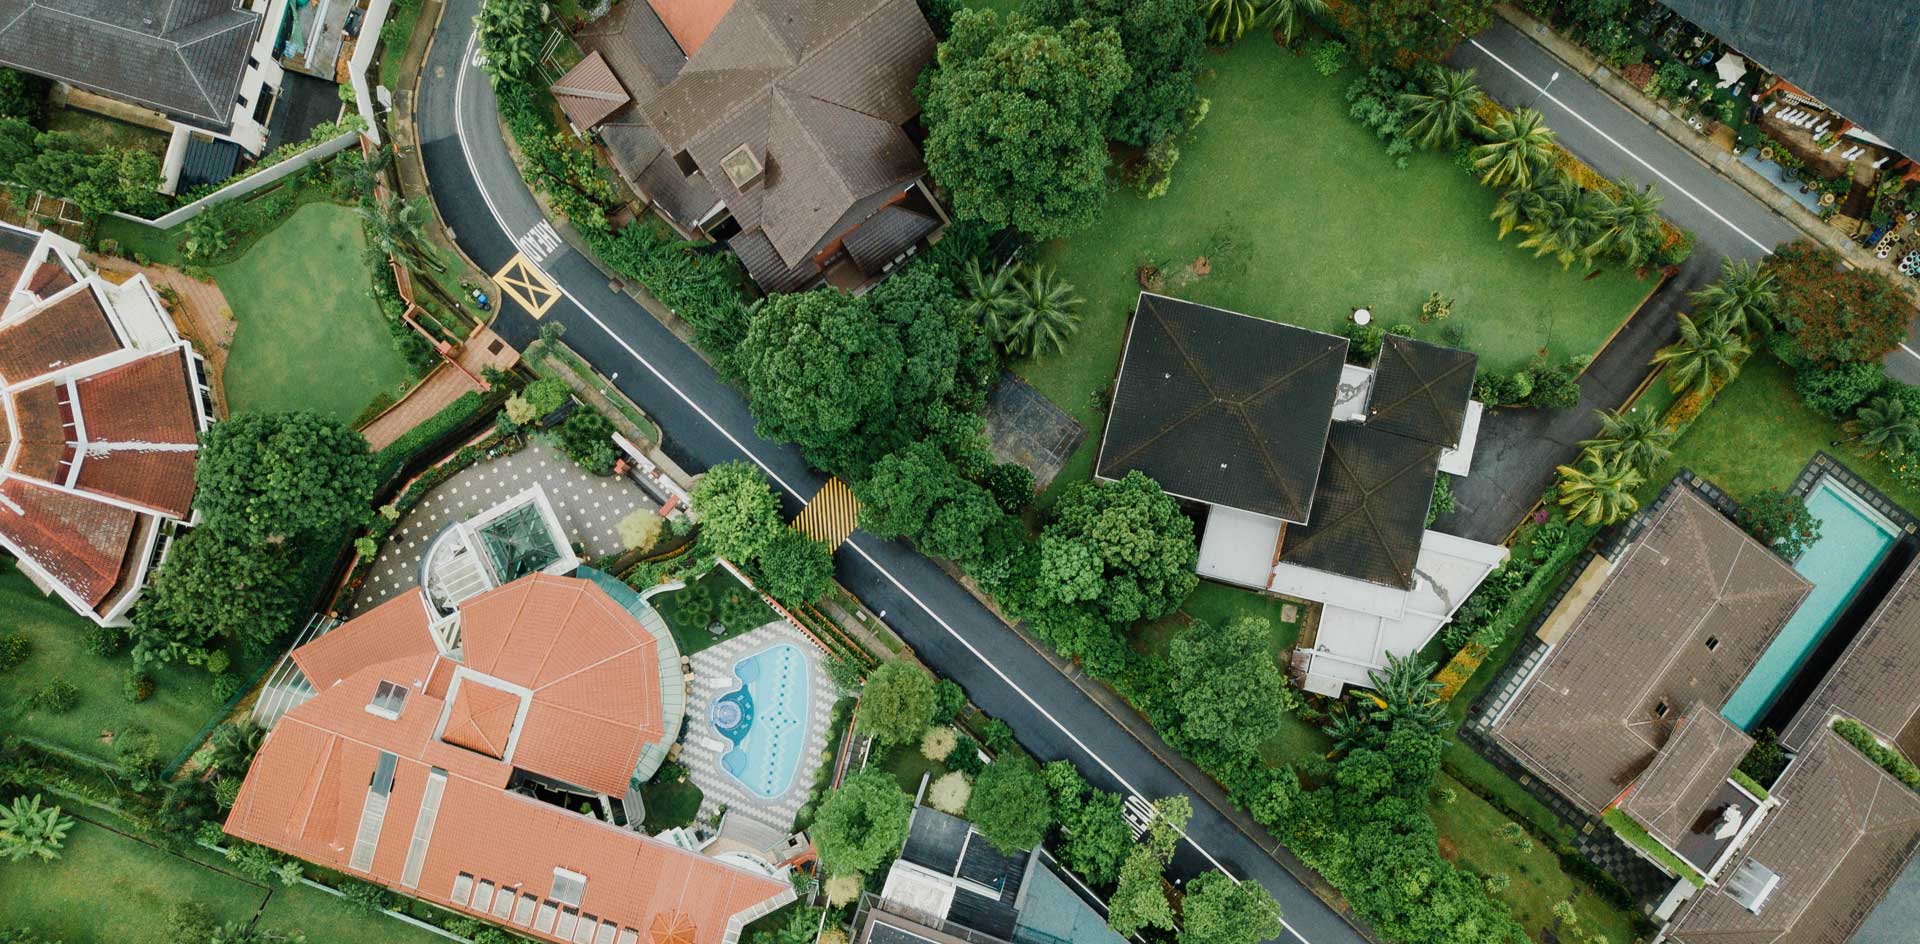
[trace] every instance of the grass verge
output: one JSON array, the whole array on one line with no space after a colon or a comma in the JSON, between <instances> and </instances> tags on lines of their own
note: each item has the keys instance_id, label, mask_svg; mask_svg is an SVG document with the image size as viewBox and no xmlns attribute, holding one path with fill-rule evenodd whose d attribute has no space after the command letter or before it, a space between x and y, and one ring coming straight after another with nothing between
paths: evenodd
<instances>
[{"instance_id":1,"label":"grass verge","mask_svg":"<svg viewBox=\"0 0 1920 944\"><path fill-rule=\"evenodd\" d=\"M1616 807L1605 812L1603 822L1625 841L1650 856L1668 869L1684 878L1697 887L1704 886L1705 879L1697 870L1652 837L1644 827Z\"/></svg>"}]
</instances>

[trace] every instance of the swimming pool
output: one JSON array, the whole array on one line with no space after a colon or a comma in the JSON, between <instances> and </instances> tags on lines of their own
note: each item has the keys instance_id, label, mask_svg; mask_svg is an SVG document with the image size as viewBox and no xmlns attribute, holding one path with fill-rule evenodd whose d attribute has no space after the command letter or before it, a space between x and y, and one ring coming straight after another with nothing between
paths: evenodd
<instances>
[{"instance_id":1,"label":"swimming pool","mask_svg":"<svg viewBox=\"0 0 1920 944\"><path fill-rule=\"evenodd\" d=\"M1895 541L1899 530L1846 487L1823 475L1806 496L1807 509L1821 524L1819 539L1795 562L1794 569L1815 586L1720 712L1727 720L1744 730L1758 724Z\"/></svg>"},{"instance_id":2,"label":"swimming pool","mask_svg":"<svg viewBox=\"0 0 1920 944\"><path fill-rule=\"evenodd\" d=\"M810 699L809 666L804 652L797 646L782 642L736 661L733 673L741 680L741 687L714 700L710 709L710 722L734 747L720 758L722 767L753 794L768 799L778 798L789 790L803 750Z\"/></svg>"}]
</instances>

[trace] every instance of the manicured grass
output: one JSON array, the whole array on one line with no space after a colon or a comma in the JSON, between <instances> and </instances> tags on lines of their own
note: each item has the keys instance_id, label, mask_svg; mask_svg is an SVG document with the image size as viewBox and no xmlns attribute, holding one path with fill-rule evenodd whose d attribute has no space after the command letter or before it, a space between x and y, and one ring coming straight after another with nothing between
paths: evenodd
<instances>
[{"instance_id":1,"label":"manicured grass","mask_svg":"<svg viewBox=\"0 0 1920 944\"><path fill-rule=\"evenodd\" d=\"M33 649L25 663L0 676L0 729L33 737L75 751L114 761L117 751L107 738L147 732L163 761L170 761L222 706L212 693L211 677L201 668L178 664L154 668L156 691L146 702L134 704L122 694L123 677L133 667L129 656L99 657L86 651L85 641L92 624L76 614L58 597L42 595L11 561L0 559L0 632L23 632ZM56 715L27 704L34 692L54 679L63 679L80 689L79 704L71 712ZM236 666L232 671L247 672L249 666Z\"/></svg>"},{"instance_id":2,"label":"manicured grass","mask_svg":"<svg viewBox=\"0 0 1920 944\"><path fill-rule=\"evenodd\" d=\"M191 900L209 907L216 922L245 922L267 901L269 889L168 852L90 822L76 820L59 861L6 865L0 883L0 927L27 926L51 940L74 942L113 940L135 944L176 944L168 934L168 913L175 904ZM337 940L361 939L356 935Z\"/></svg>"},{"instance_id":3,"label":"manicured grass","mask_svg":"<svg viewBox=\"0 0 1920 944\"><path fill-rule=\"evenodd\" d=\"M1704 879L1699 872L1653 838L1643 826L1616 807L1603 814L1603 822L1624 840L1683 877L1696 886L1704 886Z\"/></svg>"},{"instance_id":4,"label":"manicured grass","mask_svg":"<svg viewBox=\"0 0 1920 944\"><path fill-rule=\"evenodd\" d=\"M1496 798L1500 807L1513 811L1537 833L1554 837L1565 843L1572 843L1575 838L1571 829L1548 808L1517 782L1454 735L1450 737L1443 754L1443 764L1448 775L1486 795Z\"/></svg>"},{"instance_id":5,"label":"manicured grass","mask_svg":"<svg viewBox=\"0 0 1920 944\"><path fill-rule=\"evenodd\" d=\"M1767 488L1787 489L1817 451L1827 451L1908 511L1920 512L1920 491L1901 485L1880 457L1863 457L1832 441L1846 437L1838 423L1805 406L1792 387L1792 371L1769 354L1760 351L1750 358L1735 381L1727 386L1676 442L1672 459L1653 474L1641 491L1642 503L1650 500L1677 470L1684 467L1706 477L1739 501Z\"/></svg>"},{"instance_id":6,"label":"manicured grass","mask_svg":"<svg viewBox=\"0 0 1920 944\"><path fill-rule=\"evenodd\" d=\"M47 119L47 130L75 134L94 147L145 150L157 156L164 156L169 142L169 135L161 131L125 122L76 108L66 107L52 110Z\"/></svg>"},{"instance_id":7,"label":"manicured grass","mask_svg":"<svg viewBox=\"0 0 1920 944\"><path fill-rule=\"evenodd\" d=\"M667 781L657 777L641 787L642 799L645 805L644 829L649 835L668 829L689 825L693 823L704 797L703 791L684 776L679 781Z\"/></svg>"},{"instance_id":8,"label":"manicured grass","mask_svg":"<svg viewBox=\"0 0 1920 944\"><path fill-rule=\"evenodd\" d=\"M678 598L683 591L676 591L655 597L651 601L671 630L683 656L687 656L778 618L776 614L729 572L725 568L717 566L697 580L693 584L707 587L713 601L713 618L718 620L722 602L731 591L745 594L754 602L759 615L750 625L730 626L719 636L709 632L706 625L693 623L682 616Z\"/></svg>"},{"instance_id":9,"label":"manicured grass","mask_svg":"<svg viewBox=\"0 0 1920 944\"><path fill-rule=\"evenodd\" d=\"M923 775L929 775L929 784L948 772L945 763L930 760L921 753L919 744L915 742L894 747L877 759L871 762L892 773L902 790L911 797L917 794Z\"/></svg>"},{"instance_id":10,"label":"manicured grass","mask_svg":"<svg viewBox=\"0 0 1920 944\"><path fill-rule=\"evenodd\" d=\"M310 944L329 942L365 941L371 944L446 944L448 939L393 918L361 911L343 898L303 885L276 888L259 916L257 925L260 929L303 933Z\"/></svg>"},{"instance_id":11,"label":"manicured grass","mask_svg":"<svg viewBox=\"0 0 1920 944\"><path fill-rule=\"evenodd\" d=\"M1429 811L1439 829L1442 855L1460 866L1481 875L1508 874L1511 885L1494 897L1506 902L1533 940L1545 940L1543 932L1557 923L1550 909L1555 903L1572 899L1580 935L1569 935L1564 928L1557 933L1560 941L1584 940L1595 931L1604 934L1612 944L1627 944L1635 939L1632 916L1567 875L1555 853L1537 840L1527 852L1499 834L1500 828L1510 822L1503 813L1448 776L1442 774L1436 785L1452 789L1457 797L1453 804L1431 803Z\"/></svg>"},{"instance_id":12,"label":"manicured grass","mask_svg":"<svg viewBox=\"0 0 1920 944\"><path fill-rule=\"evenodd\" d=\"M1555 357L1594 353L1654 286L1612 267L1593 280L1513 245L1496 241L1497 226L1488 219L1496 194L1481 187L1444 154L1419 153L1400 171L1372 134L1349 115L1344 93L1354 70L1327 79L1257 30L1227 53L1209 53L1200 91L1212 101L1208 118L1179 142L1181 154L1169 193L1150 201L1126 189L1112 196L1102 218L1084 233L1045 245L1039 254L1084 295L1082 326L1064 354L1018 364L1020 374L1085 425L1090 435L1056 482L1072 482L1087 477L1105 419L1089 396L1108 387L1116 374L1127 322L1140 290L1135 270L1149 262L1170 276L1167 293L1245 313L1327 331L1341 331L1354 307L1371 307L1379 324L1410 323L1417 337L1440 340L1442 323L1418 324L1418 307L1435 289L1455 300L1452 318L1485 367L1511 371L1545 348ZM1203 259L1211 274L1191 277L1189 267Z\"/></svg>"},{"instance_id":13,"label":"manicured grass","mask_svg":"<svg viewBox=\"0 0 1920 944\"><path fill-rule=\"evenodd\" d=\"M223 378L231 412L313 409L350 422L380 392L396 392L411 379L411 371L392 344L383 317L369 294L370 276L365 265L366 240L353 210L330 203L311 203L297 209L287 221L234 262L212 271L233 309L238 328ZM325 382L311 382L323 374Z\"/></svg>"}]
</instances>

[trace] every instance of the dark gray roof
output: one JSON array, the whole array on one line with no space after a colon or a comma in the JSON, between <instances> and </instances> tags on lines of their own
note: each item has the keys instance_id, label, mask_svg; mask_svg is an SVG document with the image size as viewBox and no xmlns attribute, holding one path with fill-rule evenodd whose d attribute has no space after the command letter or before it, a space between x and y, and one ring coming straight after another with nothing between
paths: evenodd
<instances>
[{"instance_id":1,"label":"dark gray roof","mask_svg":"<svg viewBox=\"0 0 1920 944\"><path fill-rule=\"evenodd\" d=\"M1703 29L1735 46L1741 53L1805 91L1910 156L1920 158L1920 4L1902 0L1667 0L1665 4Z\"/></svg>"},{"instance_id":2,"label":"dark gray roof","mask_svg":"<svg viewBox=\"0 0 1920 944\"><path fill-rule=\"evenodd\" d=\"M1367 427L1451 448L1458 446L1467 404L1472 394L1477 357L1474 353L1394 335L1386 336L1375 367L1368 407Z\"/></svg>"},{"instance_id":3,"label":"dark gray roof","mask_svg":"<svg viewBox=\"0 0 1920 944\"><path fill-rule=\"evenodd\" d=\"M250 46L258 33L261 15L243 9L238 0L0 0L0 64L37 74L99 93L142 105L219 130L229 128Z\"/></svg>"},{"instance_id":4,"label":"dark gray roof","mask_svg":"<svg viewBox=\"0 0 1920 944\"><path fill-rule=\"evenodd\" d=\"M234 175L241 153L239 146L233 142L222 139L203 139L196 137L189 141L184 156L178 186L184 191L196 187L223 182Z\"/></svg>"},{"instance_id":5,"label":"dark gray roof","mask_svg":"<svg viewBox=\"0 0 1920 944\"><path fill-rule=\"evenodd\" d=\"M1900 747L1911 758L1920 756L1920 667L1920 559L1908 567L1825 676L1780 737L1781 742L1796 751L1827 725L1835 711L1854 717Z\"/></svg>"},{"instance_id":6,"label":"dark gray roof","mask_svg":"<svg viewBox=\"0 0 1920 944\"><path fill-rule=\"evenodd\" d=\"M1716 797L1735 768L1754 743L1751 738L1720 715L1717 707L1697 700L1688 706L1651 765L1643 773L1620 808L1671 849L1680 850L1699 832L1703 812ZM1713 864L1690 856L1688 860L1704 872ZM1710 836L1714 825L1709 824L1705 832Z\"/></svg>"},{"instance_id":7,"label":"dark gray roof","mask_svg":"<svg viewBox=\"0 0 1920 944\"><path fill-rule=\"evenodd\" d=\"M1920 928L1920 856L1909 860L1885 895L1849 940L1848 944L1911 944L1916 928Z\"/></svg>"},{"instance_id":8,"label":"dark gray roof","mask_svg":"<svg viewBox=\"0 0 1920 944\"><path fill-rule=\"evenodd\" d=\"M1168 492L1194 500L1237 508L1297 523L1308 520L1348 341L1339 337L1154 294L1141 293L1131 327L1096 468L1098 475L1115 480L1136 469L1156 480Z\"/></svg>"},{"instance_id":9,"label":"dark gray roof","mask_svg":"<svg viewBox=\"0 0 1920 944\"><path fill-rule=\"evenodd\" d=\"M1400 589L1411 589L1442 447L1358 423L1334 423L1328 434L1316 491L1308 523L1290 525L1283 534L1280 560Z\"/></svg>"},{"instance_id":10,"label":"dark gray roof","mask_svg":"<svg viewBox=\"0 0 1920 944\"><path fill-rule=\"evenodd\" d=\"M867 275L880 275L889 263L939 227L939 221L924 213L900 205L889 205L848 233L844 238L844 246L854 263Z\"/></svg>"},{"instance_id":11,"label":"dark gray roof","mask_svg":"<svg viewBox=\"0 0 1920 944\"><path fill-rule=\"evenodd\" d=\"M791 292L807 287L822 274L820 268L809 259L804 259L797 266L787 266L762 231L757 229L736 235L727 244L738 256L750 275L765 292Z\"/></svg>"}]
</instances>

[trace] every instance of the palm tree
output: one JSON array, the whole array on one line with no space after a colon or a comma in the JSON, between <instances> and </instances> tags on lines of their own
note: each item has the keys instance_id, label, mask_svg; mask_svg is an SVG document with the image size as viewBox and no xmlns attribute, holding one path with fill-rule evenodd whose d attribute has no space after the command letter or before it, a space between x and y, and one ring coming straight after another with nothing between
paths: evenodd
<instances>
[{"instance_id":1,"label":"palm tree","mask_svg":"<svg viewBox=\"0 0 1920 944\"><path fill-rule=\"evenodd\" d=\"M1616 181L1621 195L1610 202L1599 221L1602 228L1592 247L1592 255L1613 254L1621 258L1629 267L1643 266L1666 236L1658 210L1664 198L1654 192L1651 184L1638 190L1630 179Z\"/></svg>"},{"instance_id":2,"label":"palm tree","mask_svg":"<svg viewBox=\"0 0 1920 944\"><path fill-rule=\"evenodd\" d=\"M1738 374L1740 363L1751 350L1744 339L1721 323L1712 321L1702 325L1686 314L1678 315L1680 339L1674 344L1660 350L1653 358L1653 363L1667 365L1669 388L1678 393L1708 394L1717 387L1731 381Z\"/></svg>"},{"instance_id":3,"label":"palm tree","mask_svg":"<svg viewBox=\"0 0 1920 944\"><path fill-rule=\"evenodd\" d=\"M1589 449L1581 455L1579 466L1557 466L1559 496L1558 503L1565 508L1570 519L1589 525L1613 524L1631 514L1638 508L1638 502L1632 491L1644 482L1642 474L1618 456L1608 460Z\"/></svg>"},{"instance_id":4,"label":"palm tree","mask_svg":"<svg viewBox=\"0 0 1920 944\"><path fill-rule=\"evenodd\" d=\"M1578 444L1604 458L1619 458L1643 473L1647 473L1671 456L1671 446L1678 432L1663 426L1654 410L1596 410L1595 414L1602 427L1595 438L1582 441Z\"/></svg>"},{"instance_id":5,"label":"palm tree","mask_svg":"<svg viewBox=\"0 0 1920 944\"><path fill-rule=\"evenodd\" d=\"M989 338L997 341L1010 333L1020 311L1020 301L1014 286L1019 267L1011 262L993 269L990 275L982 270L977 257L970 257L962 273L963 286L966 292L966 307L969 314L981 325Z\"/></svg>"},{"instance_id":6,"label":"palm tree","mask_svg":"<svg viewBox=\"0 0 1920 944\"><path fill-rule=\"evenodd\" d=\"M1605 214L1609 212L1609 198L1605 194L1581 187L1564 174L1559 174L1543 191L1544 207L1542 212L1520 227L1528 235L1518 244L1523 248L1533 248L1536 256L1553 255L1566 270L1577 259L1584 265L1592 263L1594 246Z\"/></svg>"},{"instance_id":7,"label":"palm tree","mask_svg":"<svg viewBox=\"0 0 1920 944\"><path fill-rule=\"evenodd\" d=\"M1077 309L1084 302L1071 284L1057 277L1057 271L1051 266L1025 266L1022 278L1016 282L1018 315L1007 334L997 338L1003 347L1015 356L1035 356L1063 350L1067 339L1077 331L1080 321Z\"/></svg>"},{"instance_id":8,"label":"palm tree","mask_svg":"<svg viewBox=\"0 0 1920 944\"><path fill-rule=\"evenodd\" d=\"M1389 653L1384 675L1376 670L1369 670L1368 679L1385 707L1375 715L1383 720L1408 720L1437 734L1447 730L1453 726L1438 696L1440 685L1431 678L1436 666L1414 655L1402 657Z\"/></svg>"},{"instance_id":9,"label":"palm tree","mask_svg":"<svg viewBox=\"0 0 1920 944\"><path fill-rule=\"evenodd\" d=\"M483 68L491 78L526 76L538 60L541 37L539 27L543 16L542 5L534 0L486 0L475 20L486 56Z\"/></svg>"},{"instance_id":10,"label":"palm tree","mask_svg":"<svg viewBox=\"0 0 1920 944\"><path fill-rule=\"evenodd\" d=\"M1217 43L1228 44L1235 42L1266 16L1268 4L1262 0L1207 0L1202 10L1207 25L1209 37Z\"/></svg>"},{"instance_id":11,"label":"palm tree","mask_svg":"<svg viewBox=\"0 0 1920 944\"><path fill-rule=\"evenodd\" d=\"M1501 191L1490 217L1500 224L1498 238L1502 239L1517 228L1522 228L1533 222L1546 212L1547 204L1546 196L1547 182L1537 176L1524 183L1516 183Z\"/></svg>"},{"instance_id":12,"label":"palm tree","mask_svg":"<svg viewBox=\"0 0 1920 944\"><path fill-rule=\"evenodd\" d=\"M10 807L0 807L0 859L17 863L32 858L47 861L59 860L65 837L74 824L72 818L64 815L59 806L42 807L42 795L34 794L31 798L16 795Z\"/></svg>"},{"instance_id":13,"label":"palm tree","mask_svg":"<svg viewBox=\"0 0 1920 944\"><path fill-rule=\"evenodd\" d=\"M1859 408L1854 418L1848 421L1844 428L1852 435L1844 442L1858 442L1864 454L1870 456L1883 453L1895 459L1904 456L1920 437L1920 415L1909 410L1905 400L1892 396L1876 396L1867 404Z\"/></svg>"},{"instance_id":14,"label":"palm tree","mask_svg":"<svg viewBox=\"0 0 1920 944\"><path fill-rule=\"evenodd\" d=\"M1525 183L1552 163L1554 134L1545 124L1541 113L1534 109L1524 108L1497 118L1485 131L1487 142L1475 149L1474 167L1482 172L1481 182L1486 185L1499 186L1511 183Z\"/></svg>"},{"instance_id":15,"label":"palm tree","mask_svg":"<svg viewBox=\"0 0 1920 944\"><path fill-rule=\"evenodd\" d=\"M1263 15L1271 20L1284 45L1290 45L1303 30L1309 17L1324 16L1328 11L1327 0L1267 0Z\"/></svg>"},{"instance_id":16,"label":"palm tree","mask_svg":"<svg viewBox=\"0 0 1920 944\"><path fill-rule=\"evenodd\" d=\"M1365 743L1365 737L1369 729L1366 715L1358 711L1336 710L1331 713L1327 724L1323 726L1323 730L1328 736L1335 752L1349 751Z\"/></svg>"},{"instance_id":17,"label":"palm tree","mask_svg":"<svg viewBox=\"0 0 1920 944\"><path fill-rule=\"evenodd\" d=\"M1715 321L1724 323L1742 335L1768 331L1773 325L1779 300L1777 279L1772 272L1749 261L1723 260L1720 278L1691 296L1697 311L1704 312Z\"/></svg>"},{"instance_id":18,"label":"palm tree","mask_svg":"<svg viewBox=\"0 0 1920 944\"><path fill-rule=\"evenodd\" d=\"M1455 70L1441 68L1433 73L1425 91L1403 93L1399 102L1413 119L1407 128L1407 134L1428 149L1453 149L1465 134L1477 125L1476 110L1484 100L1484 95L1475 82L1475 69Z\"/></svg>"},{"instance_id":19,"label":"palm tree","mask_svg":"<svg viewBox=\"0 0 1920 944\"><path fill-rule=\"evenodd\" d=\"M370 244L374 250L391 257L413 270L429 269L441 273L447 268L428 247L425 204L420 201L408 201L395 196L382 203L363 203L357 211L364 222Z\"/></svg>"}]
</instances>

